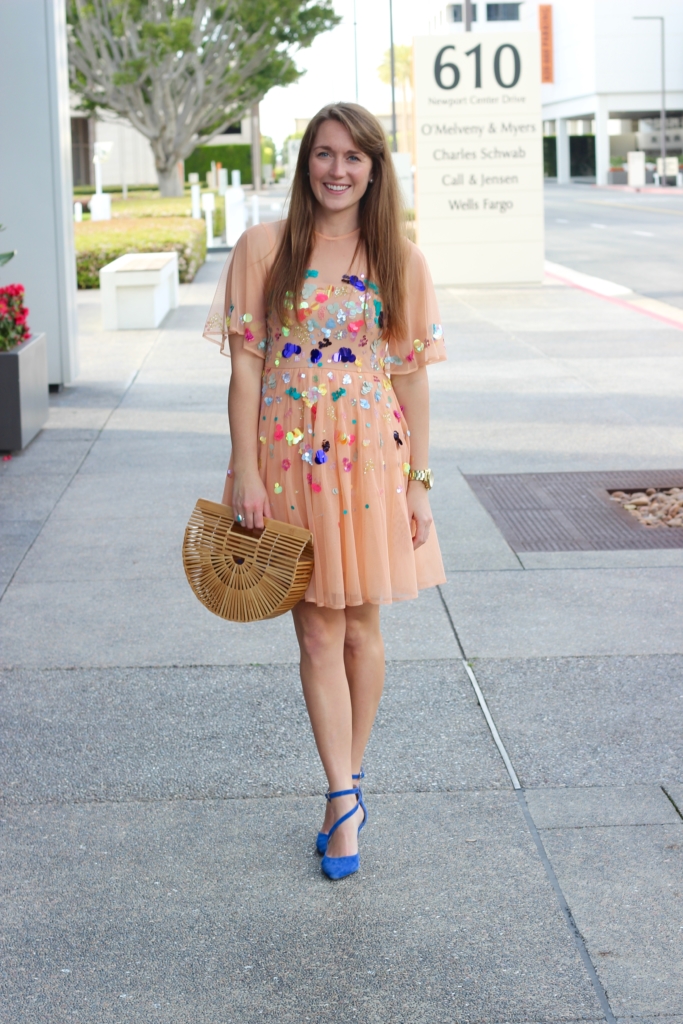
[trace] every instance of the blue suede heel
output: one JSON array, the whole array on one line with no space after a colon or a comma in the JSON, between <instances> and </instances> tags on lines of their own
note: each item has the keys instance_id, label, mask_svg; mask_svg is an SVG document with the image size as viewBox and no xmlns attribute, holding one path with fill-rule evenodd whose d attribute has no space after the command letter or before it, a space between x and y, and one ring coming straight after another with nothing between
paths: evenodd
<instances>
[{"instance_id":1,"label":"blue suede heel","mask_svg":"<svg viewBox=\"0 0 683 1024\"><path fill-rule=\"evenodd\" d=\"M321 869L328 878L336 880L346 877L358 871L360 864L360 853L348 856L333 858L324 854L321 864ZM357 801L354 807L335 822L327 835L328 841L340 825L347 820L361 808L359 787L347 790L324 794L329 802L335 798L348 795L356 795ZM357 832L363 827L361 823Z\"/></svg>"},{"instance_id":2,"label":"blue suede heel","mask_svg":"<svg viewBox=\"0 0 683 1024\"><path fill-rule=\"evenodd\" d=\"M359 803L363 811L364 815L363 821L359 829L359 831L363 828L366 823L368 816L367 809L364 800L360 780L365 779L365 773L362 766L358 774L352 774L352 780L359 780L358 791L359 795L358 797ZM328 840L328 833L319 832L316 841L316 850L319 855L323 856L326 852Z\"/></svg>"}]
</instances>

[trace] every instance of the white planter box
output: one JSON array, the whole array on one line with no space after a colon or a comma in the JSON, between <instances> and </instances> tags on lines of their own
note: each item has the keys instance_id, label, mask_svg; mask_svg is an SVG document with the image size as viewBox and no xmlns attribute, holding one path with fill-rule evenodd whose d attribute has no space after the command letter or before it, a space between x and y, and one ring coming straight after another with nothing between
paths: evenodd
<instances>
[{"instance_id":1,"label":"white planter box","mask_svg":"<svg viewBox=\"0 0 683 1024\"><path fill-rule=\"evenodd\" d=\"M103 326L105 330L138 329L157 328L169 311L178 306L179 276L177 252L163 253L128 254L120 257L104 267L99 271L102 304Z\"/></svg>"}]
</instances>

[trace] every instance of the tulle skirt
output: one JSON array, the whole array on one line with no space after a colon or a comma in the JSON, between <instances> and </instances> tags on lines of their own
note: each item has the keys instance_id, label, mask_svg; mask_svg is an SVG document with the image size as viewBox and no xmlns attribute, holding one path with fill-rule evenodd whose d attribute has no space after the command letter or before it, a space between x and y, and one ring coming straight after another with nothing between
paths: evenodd
<instances>
[{"instance_id":1,"label":"tulle skirt","mask_svg":"<svg viewBox=\"0 0 683 1024\"><path fill-rule=\"evenodd\" d=\"M446 581L434 524L426 545L414 550L406 496L410 458L410 436L389 378L382 374L359 373L352 364L340 363L339 368L290 366L265 369L259 424L259 466L275 519L308 528L313 536L315 567L305 600L336 610L365 603L386 604L416 598L418 591ZM229 478L228 503L233 498Z\"/></svg>"}]
</instances>

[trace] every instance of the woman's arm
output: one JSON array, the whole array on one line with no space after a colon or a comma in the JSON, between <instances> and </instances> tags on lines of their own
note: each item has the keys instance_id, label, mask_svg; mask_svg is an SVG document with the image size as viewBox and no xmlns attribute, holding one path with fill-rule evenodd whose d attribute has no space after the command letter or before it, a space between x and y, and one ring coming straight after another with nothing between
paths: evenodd
<instances>
[{"instance_id":1,"label":"woman's arm","mask_svg":"<svg viewBox=\"0 0 683 1024\"><path fill-rule=\"evenodd\" d=\"M232 371L229 389L228 407L233 457L233 482L232 505L234 513L244 516L244 527L260 529L264 527L263 516L272 516L266 490L259 473L258 464L258 442L259 417L263 361L244 350L244 342L241 336L231 334L229 338L232 363ZM223 498L224 503L227 495L227 480Z\"/></svg>"},{"instance_id":2,"label":"woman's arm","mask_svg":"<svg viewBox=\"0 0 683 1024\"><path fill-rule=\"evenodd\" d=\"M410 449L411 469L425 469L429 467L429 388L426 366L406 374L395 374L392 378L392 384L410 431ZM411 519L415 521L414 548L420 547L428 538L432 520L428 491L421 482L412 480L408 483L407 490L408 511Z\"/></svg>"}]
</instances>

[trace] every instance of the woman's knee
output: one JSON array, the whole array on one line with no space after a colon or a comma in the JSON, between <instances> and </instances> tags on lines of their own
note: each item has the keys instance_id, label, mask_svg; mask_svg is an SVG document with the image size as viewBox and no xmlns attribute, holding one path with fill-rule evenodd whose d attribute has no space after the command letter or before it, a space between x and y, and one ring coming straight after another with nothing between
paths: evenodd
<instances>
[{"instance_id":1,"label":"woman's knee","mask_svg":"<svg viewBox=\"0 0 683 1024\"><path fill-rule=\"evenodd\" d=\"M352 654L360 654L370 646L381 642L381 636L379 620L379 609L374 606L364 605L362 612L347 614L344 642L345 650Z\"/></svg>"},{"instance_id":2,"label":"woman's knee","mask_svg":"<svg viewBox=\"0 0 683 1024\"><path fill-rule=\"evenodd\" d=\"M340 652L343 640L343 623L340 618L343 613L329 615L330 609L319 609L315 608L302 609L295 619L299 644L302 654L315 661L327 658L336 650Z\"/></svg>"}]
</instances>

